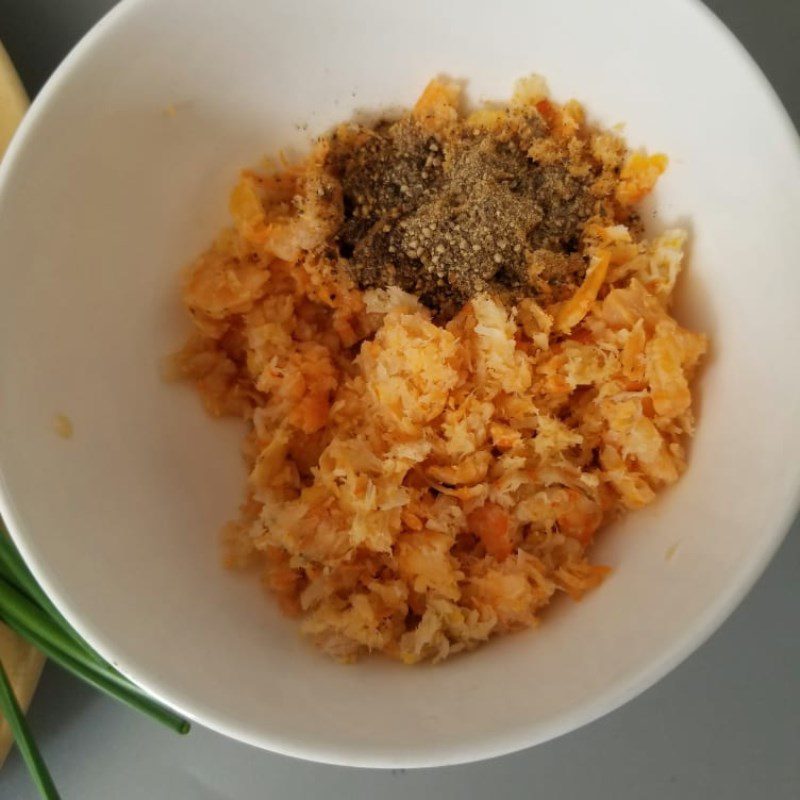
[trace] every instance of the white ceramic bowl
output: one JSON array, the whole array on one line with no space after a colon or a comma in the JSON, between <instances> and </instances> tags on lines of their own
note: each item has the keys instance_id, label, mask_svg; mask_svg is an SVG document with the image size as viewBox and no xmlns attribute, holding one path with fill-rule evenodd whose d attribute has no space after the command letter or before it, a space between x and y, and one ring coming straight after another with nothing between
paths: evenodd
<instances>
[{"instance_id":1,"label":"white ceramic bowl","mask_svg":"<svg viewBox=\"0 0 800 800\"><path fill-rule=\"evenodd\" d=\"M800 481L800 269L800 163L797 136L769 86L738 44L707 11L693 1L529 0L286 2L279 0L126 0L83 40L41 92L9 151L0 176L0 456L2 513L35 573L71 622L97 649L148 690L205 725L261 747L310 759L353 765L412 766L447 764L498 755L557 736L608 712L655 682L712 633L760 574L796 511ZM507 98L515 78L535 71L547 76L556 98L578 97L606 125L624 121L630 143L669 152L672 166L655 193L656 225L689 224L692 234L691 262L682 287L678 316L711 334L712 348L700 385L700 422L688 472L676 488L602 537L596 557L616 568L611 578L580 605L558 603L538 631L509 637L438 667L411 669L377 659L342 668L316 653L249 579L225 573L219 566L217 530L235 511L243 484L239 423L209 421L190 389L161 382L158 361L181 341L187 325L178 303L177 272L226 221L226 197L238 169L282 148L303 149L309 137L355 111L411 103L430 77L439 73L466 78L472 98ZM52 430L57 412L72 418L75 437L63 441Z\"/></svg>"}]
</instances>

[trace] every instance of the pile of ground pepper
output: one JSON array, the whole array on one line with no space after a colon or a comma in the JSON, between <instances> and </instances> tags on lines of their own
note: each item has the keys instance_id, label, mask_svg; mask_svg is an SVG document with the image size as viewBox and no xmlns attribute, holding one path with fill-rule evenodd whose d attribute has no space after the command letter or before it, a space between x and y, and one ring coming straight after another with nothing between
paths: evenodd
<instances>
[{"instance_id":1,"label":"pile of ground pepper","mask_svg":"<svg viewBox=\"0 0 800 800\"><path fill-rule=\"evenodd\" d=\"M573 293L585 275L587 263L582 253L582 235L589 219L607 222L615 213L612 197L622 158L597 157L592 146L592 132L577 125L567 131L551 117L552 106L547 102L502 110L487 123L462 115L434 127L410 113L395 121L384 120L372 126L347 124L330 135L327 167L341 183L345 217L335 237L353 279L361 289L395 285L416 295L440 317L451 317L469 298L486 291L513 301L527 295L550 301L563 299Z\"/></svg>"}]
</instances>

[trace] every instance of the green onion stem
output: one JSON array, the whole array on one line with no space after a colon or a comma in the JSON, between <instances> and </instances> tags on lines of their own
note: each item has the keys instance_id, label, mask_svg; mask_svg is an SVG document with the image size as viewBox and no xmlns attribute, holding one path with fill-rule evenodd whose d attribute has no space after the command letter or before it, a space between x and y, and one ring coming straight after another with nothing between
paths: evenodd
<instances>
[{"instance_id":1,"label":"green onion stem","mask_svg":"<svg viewBox=\"0 0 800 800\"><path fill-rule=\"evenodd\" d=\"M180 733L188 733L190 726L188 722L152 699L93 651L66 622L32 577L7 534L0 530L0 617L14 630L67 670L105 693L122 701Z\"/></svg>"},{"instance_id":2,"label":"green onion stem","mask_svg":"<svg viewBox=\"0 0 800 800\"><path fill-rule=\"evenodd\" d=\"M49 772L32 737L25 718L18 704L9 679L0 661L0 710L8 723L21 754L27 766L32 779L44 800L59 800L60 797Z\"/></svg>"},{"instance_id":3,"label":"green onion stem","mask_svg":"<svg viewBox=\"0 0 800 800\"><path fill-rule=\"evenodd\" d=\"M130 688L130 682L108 665L102 662L81 643L79 644L43 611L21 593L4 580L0 579L0 614L9 622L16 622L49 642L89 669L107 674L108 679L126 688Z\"/></svg>"},{"instance_id":4,"label":"green onion stem","mask_svg":"<svg viewBox=\"0 0 800 800\"><path fill-rule=\"evenodd\" d=\"M0 559L0 577L15 588L20 592L25 595L25 597L33 602L35 602L19 583L15 574L10 570L2 559Z\"/></svg>"},{"instance_id":5,"label":"green onion stem","mask_svg":"<svg viewBox=\"0 0 800 800\"><path fill-rule=\"evenodd\" d=\"M0 563L6 576L13 576L13 580L8 581L16 586L54 620L68 635L85 648L85 644L78 634L73 630L35 580L13 544L7 531L2 530L0 534Z\"/></svg>"},{"instance_id":6,"label":"green onion stem","mask_svg":"<svg viewBox=\"0 0 800 800\"><path fill-rule=\"evenodd\" d=\"M6 623L21 636L33 644L52 660L71 673L106 694L149 716L180 734L188 733L190 726L188 722L170 710L147 697L134 685L128 682L123 684L116 680L114 674L101 671L95 667L87 666L60 649L50 641L16 621L6 618Z\"/></svg>"},{"instance_id":7,"label":"green onion stem","mask_svg":"<svg viewBox=\"0 0 800 800\"><path fill-rule=\"evenodd\" d=\"M93 675L106 687L115 687L105 689L121 699L145 710L150 707L158 709L157 718L162 719L162 707L151 700L137 687L124 676L109 665L90 656L83 646L79 646L40 610L23 595L4 581L0 579L0 615L9 625L55 660L60 653L68 658L71 670L86 679ZM183 726L170 721L169 726L178 729ZM178 719L171 712L167 717ZM137 698L138 702L133 704L133 698Z\"/></svg>"},{"instance_id":8,"label":"green onion stem","mask_svg":"<svg viewBox=\"0 0 800 800\"><path fill-rule=\"evenodd\" d=\"M24 587L19 584L17 575L10 570L5 562L0 559L0 582L4 581L45 615L49 621L61 628L73 640L75 645L83 650L85 654L99 665L108 667L110 669L114 669L88 646L71 628L65 629L58 618L56 620L49 616L47 610L41 608L36 601L26 592Z\"/></svg>"}]
</instances>

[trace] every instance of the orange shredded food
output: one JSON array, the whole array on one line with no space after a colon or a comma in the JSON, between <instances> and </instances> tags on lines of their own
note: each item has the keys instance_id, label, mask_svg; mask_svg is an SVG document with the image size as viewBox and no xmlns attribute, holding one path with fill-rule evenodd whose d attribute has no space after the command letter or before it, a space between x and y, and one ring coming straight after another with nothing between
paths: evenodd
<instances>
[{"instance_id":1,"label":"orange shredded food","mask_svg":"<svg viewBox=\"0 0 800 800\"><path fill-rule=\"evenodd\" d=\"M624 163L607 195L616 203L616 224L588 222L579 248L587 266L582 285L566 300L474 295L449 322L436 321L417 298L394 287L358 290L334 239L343 216L341 188L326 168L324 139L306 160L272 174L244 171L231 197L232 227L224 230L187 273L183 296L197 329L176 360L182 375L195 384L209 412L246 419L247 487L239 518L225 527L225 558L229 567L259 566L265 585L288 614L300 615L302 629L333 657L346 662L374 650L409 663L442 659L506 632L530 627L559 592L578 599L601 582L609 568L590 563L589 548L601 526L623 511L649 504L660 489L676 481L686 466L684 440L693 430L689 382L706 347L706 338L681 328L668 309L682 261L686 233L675 229L645 242L631 225L631 206L651 190L667 162L663 156L627 155L619 137L588 127L576 102L560 106L548 97L540 78L521 82L509 108L540 114L553 132L530 157L555 160L570 148L582 148L607 164ZM446 136L450 125L462 124L456 85L433 81L411 112L418 123ZM489 107L472 113L468 124L502 133L511 113Z\"/></svg>"}]
</instances>

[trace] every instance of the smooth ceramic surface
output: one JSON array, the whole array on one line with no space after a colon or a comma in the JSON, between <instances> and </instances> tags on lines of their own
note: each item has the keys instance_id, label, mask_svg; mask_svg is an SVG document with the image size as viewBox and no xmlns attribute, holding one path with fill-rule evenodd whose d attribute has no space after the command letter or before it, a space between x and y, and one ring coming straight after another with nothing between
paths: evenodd
<instances>
[{"instance_id":1,"label":"smooth ceramic surface","mask_svg":"<svg viewBox=\"0 0 800 800\"><path fill-rule=\"evenodd\" d=\"M681 0L659 3L525 2L371 3L181 0L127 0L78 46L37 99L0 172L0 468L2 512L37 575L78 630L139 683L206 725L253 744L301 757L354 765L417 766L467 761L507 752L556 736L609 711L658 679L706 638L741 598L770 557L797 508L800 466L779 457L800 447L798 340L800 175L797 137L769 87L730 35L702 8ZM508 638L437 668L410 669L376 660L343 669L314 652L262 597L256 584L219 570L215 531L235 510L242 482L237 423L209 423L189 389L163 383L157 365L187 330L177 299L176 273L225 221L226 194L238 168L280 148L302 149L310 136L356 110L410 103L433 73L465 77L472 97L506 97L515 78L534 71L547 75L556 97L577 96L604 124L625 121L630 143L668 151L673 165L657 191L655 225L690 224L694 243L678 316L712 334L713 353L702 377L699 427L688 475L653 507L635 514L604 537L597 556L617 568L611 579L578 607L561 602L537 632ZM51 424L56 413L68 414L76 429L72 440L58 439Z\"/></svg>"}]
</instances>

